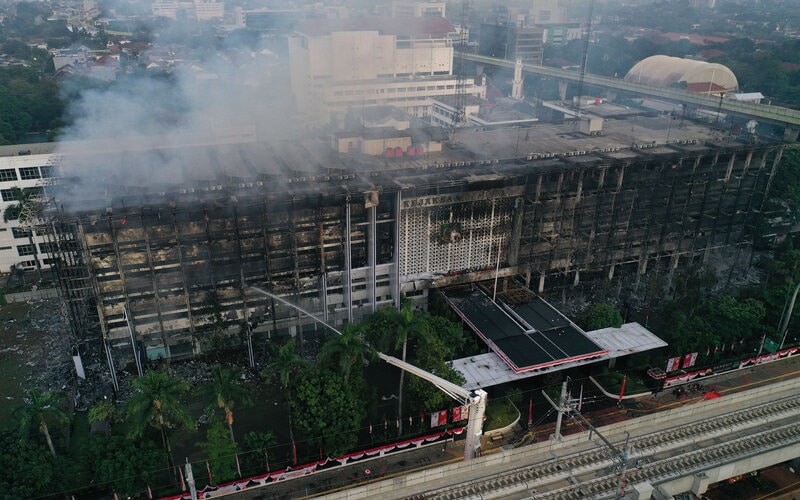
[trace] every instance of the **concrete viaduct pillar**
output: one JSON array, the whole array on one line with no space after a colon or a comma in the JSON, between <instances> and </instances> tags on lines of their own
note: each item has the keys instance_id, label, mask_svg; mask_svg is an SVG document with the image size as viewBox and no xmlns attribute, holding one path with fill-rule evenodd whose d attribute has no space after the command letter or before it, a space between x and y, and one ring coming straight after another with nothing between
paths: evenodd
<instances>
[{"instance_id":1,"label":"concrete viaduct pillar","mask_svg":"<svg viewBox=\"0 0 800 500\"><path fill-rule=\"evenodd\" d=\"M567 89L568 87L568 82L565 80L560 80L558 84L559 88L559 93L561 102L566 100Z\"/></svg>"}]
</instances>

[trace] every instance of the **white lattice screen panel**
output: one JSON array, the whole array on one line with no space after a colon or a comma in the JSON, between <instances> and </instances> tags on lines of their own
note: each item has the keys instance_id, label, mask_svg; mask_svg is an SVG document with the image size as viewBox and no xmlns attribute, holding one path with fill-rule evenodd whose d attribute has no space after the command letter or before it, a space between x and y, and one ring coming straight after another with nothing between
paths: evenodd
<instances>
[{"instance_id":1,"label":"white lattice screen panel","mask_svg":"<svg viewBox=\"0 0 800 500\"><path fill-rule=\"evenodd\" d=\"M432 196L404 200L404 206L412 205L402 210L400 233L400 274L405 276L423 273L443 273L479 269L497 265L498 244L502 255L510 232L513 204L513 198L500 198L444 204L435 204L442 197Z\"/></svg>"}]
</instances>

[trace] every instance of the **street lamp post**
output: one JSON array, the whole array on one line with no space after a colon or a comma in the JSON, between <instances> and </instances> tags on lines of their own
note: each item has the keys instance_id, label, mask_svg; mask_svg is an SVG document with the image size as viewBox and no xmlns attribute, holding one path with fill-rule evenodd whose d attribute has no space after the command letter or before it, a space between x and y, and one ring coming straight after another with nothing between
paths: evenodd
<instances>
[{"instance_id":1,"label":"street lamp post","mask_svg":"<svg viewBox=\"0 0 800 500\"><path fill-rule=\"evenodd\" d=\"M797 298L798 292L800 292L800 284L799 282L794 291L790 301L788 305L784 310L784 312L781 323L779 333L781 337L781 341L779 346L779 350L783 349L784 345L788 332L788 324L792 314L795 303Z\"/></svg>"}]
</instances>

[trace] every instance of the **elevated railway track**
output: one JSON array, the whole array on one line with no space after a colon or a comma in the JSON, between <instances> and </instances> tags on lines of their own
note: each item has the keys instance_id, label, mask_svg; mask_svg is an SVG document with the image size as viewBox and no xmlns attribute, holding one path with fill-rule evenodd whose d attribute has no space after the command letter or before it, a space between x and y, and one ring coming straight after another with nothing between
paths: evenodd
<instances>
[{"instance_id":1,"label":"elevated railway track","mask_svg":"<svg viewBox=\"0 0 800 500\"><path fill-rule=\"evenodd\" d=\"M665 498L688 490L701 495L711 484L787 461L800 455L800 385L792 376L781 381L748 390L726 394L721 398L676 406L592 429L576 424L573 432L556 441L552 439L517 447L508 445L467 463L462 461L448 463L408 473L391 476L352 488L326 492L326 498L437 499L492 499Z\"/></svg>"},{"instance_id":2,"label":"elevated railway track","mask_svg":"<svg viewBox=\"0 0 800 500\"><path fill-rule=\"evenodd\" d=\"M627 473L623 475L621 460L606 448L564 456L495 476L479 479L454 487L424 493L416 498L445 500L471 498L479 499L502 498L573 499L584 498L616 498L621 480L628 484L648 483L652 484L693 473L701 474L708 468L729 463L776 448L780 448L800 441L800 395L777 401L658 431L630 440L631 451Z\"/></svg>"},{"instance_id":3,"label":"elevated railway track","mask_svg":"<svg viewBox=\"0 0 800 500\"><path fill-rule=\"evenodd\" d=\"M576 83L580 82L582 77L584 86L597 86L620 91L625 91L661 99L665 99L707 108L716 111L738 114L778 124L795 127L800 126L800 111L779 106L744 102L693 93L680 89L661 89L625 81L620 78L614 78L586 73L582 75L576 71L540 65L523 64L523 72ZM470 54L463 54L464 60L506 68L513 69L514 61Z\"/></svg>"}]
</instances>

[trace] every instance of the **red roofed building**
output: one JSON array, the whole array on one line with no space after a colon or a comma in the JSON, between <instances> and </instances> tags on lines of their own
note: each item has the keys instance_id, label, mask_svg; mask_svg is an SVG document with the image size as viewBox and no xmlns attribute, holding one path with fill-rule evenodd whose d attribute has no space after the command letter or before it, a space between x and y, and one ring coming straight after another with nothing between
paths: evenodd
<instances>
[{"instance_id":1,"label":"red roofed building","mask_svg":"<svg viewBox=\"0 0 800 500\"><path fill-rule=\"evenodd\" d=\"M725 87L713 82L696 82L692 83L687 83L687 91L700 94L716 95L724 94L730 91Z\"/></svg>"}]
</instances>

